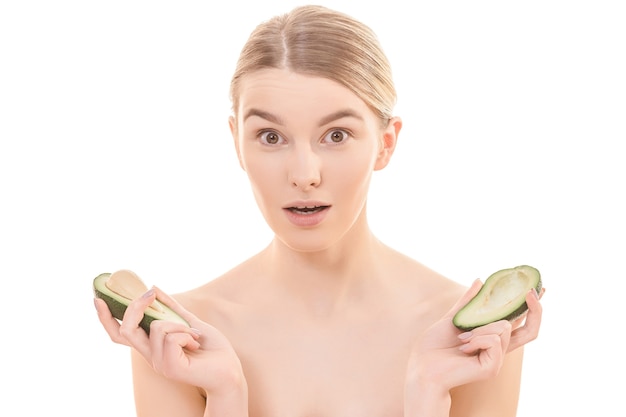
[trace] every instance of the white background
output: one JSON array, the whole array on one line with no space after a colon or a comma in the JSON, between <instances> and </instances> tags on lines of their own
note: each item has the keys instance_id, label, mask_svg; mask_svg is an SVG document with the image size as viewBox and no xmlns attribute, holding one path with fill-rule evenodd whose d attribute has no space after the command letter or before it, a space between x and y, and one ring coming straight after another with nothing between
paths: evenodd
<instances>
[{"instance_id":1,"label":"white background","mask_svg":"<svg viewBox=\"0 0 626 417\"><path fill-rule=\"evenodd\" d=\"M0 246L2 383L1 415L48 415L130 416L134 414L127 348L112 344L98 323L92 302L91 281L97 274L127 267L170 292L188 289L212 279L263 247L270 237L235 158L228 126L228 84L240 48L256 23L302 2L279 0L266 2L134 1L5 1L0 6ZM399 100L396 113L405 119L398 150L389 168L375 175L370 201L371 225L382 240L465 285L500 268L528 263L541 269L547 291L543 301L545 316L540 338L527 347L519 416L620 415L624 412L622 378L626 370L622 342L626 244L625 202L626 16L615 1L501 1L363 2L328 0L322 3L359 17L377 31L395 69Z\"/></svg>"}]
</instances>

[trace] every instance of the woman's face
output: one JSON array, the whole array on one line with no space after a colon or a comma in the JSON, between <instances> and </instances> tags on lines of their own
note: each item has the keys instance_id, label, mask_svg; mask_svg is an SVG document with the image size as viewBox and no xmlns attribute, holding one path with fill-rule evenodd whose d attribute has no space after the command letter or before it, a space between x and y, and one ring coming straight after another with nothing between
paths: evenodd
<instances>
[{"instance_id":1,"label":"woman's face","mask_svg":"<svg viewBox=\"0 0 626 417\"><path fill-rule=\"evenodd\" d=\"M356 224L365 224L365 207L372 171L385 167L393 151L401 122L395 119L383 130L379 119L361 99L345 87L328 79L297 74L286 70L268 69L246 75L241 84L239 107L230 122L240 163L249 177L254 195L264 217L279 239L292 248L304 251L324 250L337 242Z\"/></svg>"}]
</instances>

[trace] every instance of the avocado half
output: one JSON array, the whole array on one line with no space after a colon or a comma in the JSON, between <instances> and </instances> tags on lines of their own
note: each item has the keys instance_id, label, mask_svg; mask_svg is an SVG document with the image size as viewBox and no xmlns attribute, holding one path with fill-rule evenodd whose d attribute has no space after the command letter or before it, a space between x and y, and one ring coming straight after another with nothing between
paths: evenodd
<instances>
[{"instance_id":1,"label":"avocado half","mask_svg":"<svg viewBox=\"0 0 626 417\"><path fill-rule=\"evenodd\" d=\"M102 299L106 302L113 316L118 320L122 320L127 307L131 301L139 297L149 289L147 287L136 274L128 270L121 270L114 273L103 273L97 276L93 281L93 290L95 297ZM184 319L170 308L159 301L155 299L154 303L145 309L143 318L139 324L149 335L151 322L155 320L167 320L184 324L190 326Z\"/></svg>"},{"instance_id":2,"label":"avocado half","mask_svg":"<svg viewBox=\"0 0 626 417\"><path fill-rule=\"evenodd\" d=\"M453 323L458 329L466 331L500 320L514 320L522 316L528 309L525 299L527 291L534 288L539 293L542 287L542 281L540 273L536 268L528 265L522 265L500 270L489 276L478 293L463 307L453 316Z\"/></svg>"}]
</instances>

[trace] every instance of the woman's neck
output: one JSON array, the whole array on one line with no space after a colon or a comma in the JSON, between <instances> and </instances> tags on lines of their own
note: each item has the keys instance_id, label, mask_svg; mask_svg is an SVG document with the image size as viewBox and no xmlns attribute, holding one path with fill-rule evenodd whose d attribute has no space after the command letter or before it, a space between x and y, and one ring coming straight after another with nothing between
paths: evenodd
<instances>
[{"instance_id":1,"label":"woman's neck","mask_svg":"<svg viewBox=\"0 0 626 417\"><path fill-rule=\"evenodd\" d=\"M262 253L264 274L269 279L290 297L298 300L320 314L327 314L338 309L346 308L350 303L379 295L384 281L384 263L389 250L367 228L357 236L349 236L330 248L314 252L303 252L292 249L276 238Z\"/></svg>"}]
</instances>

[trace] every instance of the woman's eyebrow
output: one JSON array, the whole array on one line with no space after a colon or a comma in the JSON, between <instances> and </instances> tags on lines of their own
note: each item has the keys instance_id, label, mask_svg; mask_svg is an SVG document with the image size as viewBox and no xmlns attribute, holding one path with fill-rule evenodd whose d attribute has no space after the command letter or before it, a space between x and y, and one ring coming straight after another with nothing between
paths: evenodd
<instances>
[{"instance_id":1,"label":"woman's eyebrow","mask_svg":"<svg viewBox=\"0 0 626 417\"><path fill-rule=\"evenodd\" d=\"M359 120L363 120L363 117L361 115L350 109L344 109L332 113L322 118L319 122L320 127L339 119L348 117L355 118Z\"/></svg>"},{"instance_id":2,"label":"woman's eyebrow","mask_svg":"<svg viewBox=\"0 0 626 417\"><path fill-rule=\"evenodd\" d=\"M244 121L250 117L255 116L262 118L276 124L283 125L284 124L281 118L271 113L255 108L251 108L244 114L243 121Z\"/></svg>"}]
</instances>

